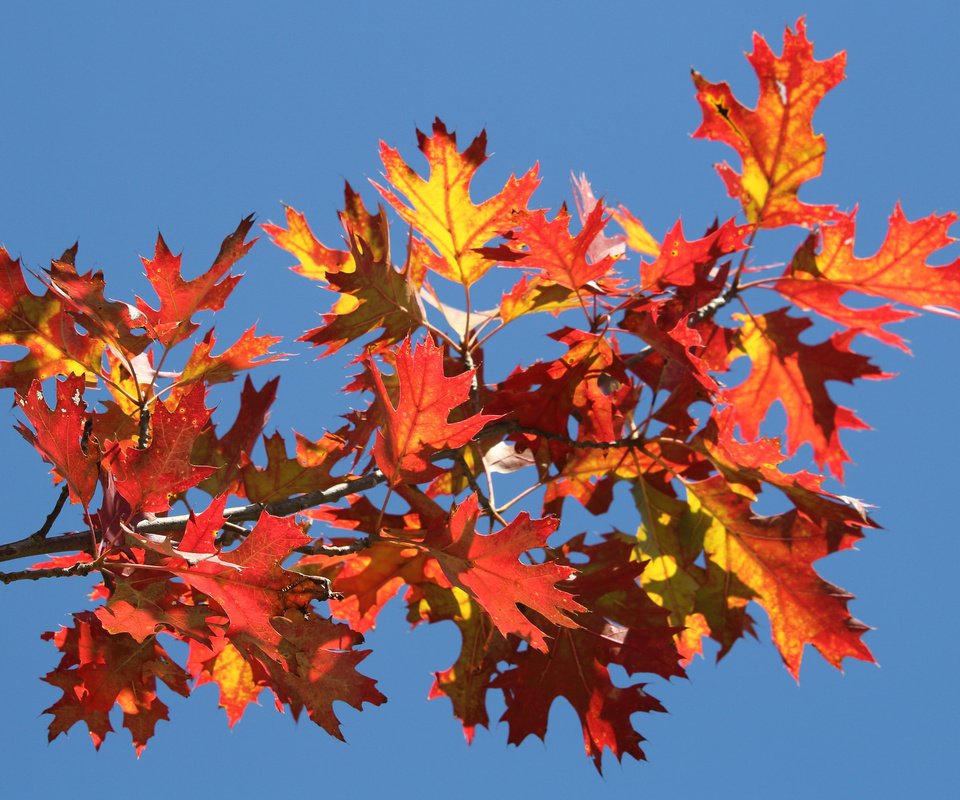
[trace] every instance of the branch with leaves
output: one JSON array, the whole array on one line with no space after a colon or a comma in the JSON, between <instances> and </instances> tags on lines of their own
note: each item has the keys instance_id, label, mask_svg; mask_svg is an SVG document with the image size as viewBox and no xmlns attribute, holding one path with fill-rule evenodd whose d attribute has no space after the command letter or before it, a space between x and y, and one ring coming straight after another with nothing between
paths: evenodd
<instances>
[{"instance_id":1,"label":"branch with leaves","mask_svg":"<svg viewBox=\"0 0 960 800\"><path fill-rule=\"evenodd\" d=\"M741 172L723 163L717 171L744 212L689 239L680 220L658 241L630 211L598 200L584 176L574 180L576 213L530 208L539 179L534 167L477 205L470 184L487 157L485 132L462 149L442 121L417 136L428 170L421 175L392 146L381 145L384 176L374 187L385 203L372 212L348 183L344 195L342 247L321 244L300 212L287 208L285 224L261 227L298 261L293 269L336 295L319 325L299 336L327 359L353 346L355 371L346 388L364 400L339 429L319 437L263 435L278 383L245 380L230 429L213 419L213 404L240 374L277 363L279 338L248 330L223 350L201 321L224 309L239 278L231 269L253 247L251 216L226 238L212 266L190 281L161 237L144 267L157 302L108 300L102 273L77 271L75 247L38 275L40 294L30 291L20 264L0 249L0 343L27 348L21 359L0 362L0 387L14 390L23 437L51 467L61 492L37 532L0 546L0 562L61 554L0 575L0 582L98 574L97 607L75 614L73 625L44 635L62 654L46 680L64 691L51 708L50 739L83 721L97 747L111 730L108 709L119 703L138 753L167 714L157 681L186 696L196 684L216 683L231 726L263 691L339 738L334 702L378 705L386 699L360 670L363 636L399 591L412 624L453 623L464 644L453 666L438 671L430 697L448 697L468 739L488 722L487 693L502 692L510 743L544 735L553 700L566 697L582 721L587 753L600 768L604 751L643 758L635 713L663 710L643 683L614 684L611 667L668 678L681 674L710 637L723 655L754 628L754 608L768 613L774 642L794 677L808 643L836 668L847 658L873 661L845 593L816 574L814 561L855 544L873 524L862 503L824 488L850 461L840 435L866 425L834 400L827 384L890 377L853 346L861 334L905 350L904 341L887 327L924 309L960 311L960 262L931 269L930 259L947 244L954 213L911 221L896 207L886 241L871 258L855 257L856 213L799 201L800 187L820 174L827 144L811 125L818 101L843 78L844 55L816 61L801 19L778 57L758 35L749 58L761 86L756 108L743 107L727 85L693 75L704 120L694 136L726 142L742 160ZM796 249L785 268L754 264L755 243L767 229L799 229ZM597 535L570 530L563 509L572 502L631 531ZM495 275L511 279L497 307L480 311L475 286ZM760 426L777 400L787 413L783 440L760 437ZM511 333L520 318L543 322L543 346ZM765 493L786 497L788 511L764 517L754 509ZM785 462L806 444L820 472L791 471ZM811 345L807 335L819 317L837 330ZM509 374L495 375L495 347L518 365ZM391 247L391 214L402 220L400 260ZM842 302L847 292L885 301L872 307ZM164 647L172 638L189 648L183 665ZM57 521L73 513L74 530L51 534ZM750 362L736 386L730 371L739 358ZM760 312L757 295L777 298L780 306ZM91 404L86 393L96 385L105 399ZM634 523L620 508L629 497Z\"/></svg>"}]
</instances>

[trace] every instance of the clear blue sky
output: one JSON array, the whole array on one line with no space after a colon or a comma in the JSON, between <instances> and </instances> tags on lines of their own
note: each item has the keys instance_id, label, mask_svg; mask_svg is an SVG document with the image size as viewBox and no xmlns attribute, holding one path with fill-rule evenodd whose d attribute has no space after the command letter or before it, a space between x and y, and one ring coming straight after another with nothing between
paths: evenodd
<instances>
[{"instance_id":1,"label":"clear blue sky","mask_svg":"<svg viewBox=\"0 0 960 800\"><path fill-rule=\"evenodd\" d=\"M544 180L536 198L553 208L569 197L569 172L585 170L599 194L626 204L659 235L681 215L689 233L736 211L710 164L733 155L721 146L688 138L699 118L688 73L691 65L752 101L756 84L743 54L757 29L779 50L784 26L804 13L820 58L847 49L849 78L823 102L814 124L829 140L825 176L806 188L807 200L860 206L857 253L873 253L897 199L911 218L960 207L956 41L960 14L956 2L807 2L184 3L45 3L9 5L4 11L0 69L0 243L37 269L79 238L81 267L105 268L114 297L144 289L138 255L150 253L158 229L195 270L206 265L242 215L279 220L284 202L303 210L326 243L340 235L335 216L344 177L373 199L365 179L378 175L377 142L381 137L413 157L415 131L438 115L466 141L486 126L494 156L478 178L478 196L539 159ZM0 780L7 797L68 795L77 799L121 792L138 798L278 795L299 790L331 797L573 797L577 796L898 797L953 789L959 745L956 478L959 321L932 317L900 326L917 356L883 351L879 363L900 377L838 394L877 430L844 437L853 460L845 493L876 503L884 531L818 566L825 577L855 593L854 614L878 629L866 638L882 667L851 663L841 676L809 650L798 688L770 643L741 642L724 662L697 661L686 680L655 687L671 713L642 720L649 763L608 761L602 781L584 755L574 713L557 703L546 739L508 748L504 725L480 732L468 749L446 700L426 701L432 671L452 663L458 635L442 626L409 634L395 603L371 639L375 654L363 664L391 701L360 713L343 708L347 746L264 705L251 710L231 733L211 687L171 704L171 716L137 762L125 730L109 739L97 755L80 725L48 747L42 711L57 693L37 679L56 663L54 649L38 637L86 606L87 584L78 580L2 586ZM232 315L217 322L222 342L258 317L263 331L296 337L330 299L287 270L291 258L263 240L246 260ZM42 464L12 430L16 414L8 409L0 425L4 472L2 540L36 529L54 497ZM321 368L306 355L285 366L272 426L318 436L348 404L329 390L342 376L343 361ZM636 519L613 520L627 530Z\"/></svg>"}]
</instances>

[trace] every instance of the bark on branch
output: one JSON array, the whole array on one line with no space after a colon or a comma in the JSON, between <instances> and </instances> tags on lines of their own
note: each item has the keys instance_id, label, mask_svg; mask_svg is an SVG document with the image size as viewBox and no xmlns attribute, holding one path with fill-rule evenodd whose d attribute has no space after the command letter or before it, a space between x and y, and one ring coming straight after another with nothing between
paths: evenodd
<instances>
[{"instance_id":1,"label":"bark on branch","mask_svg":"<svg viewBox=\"0 0 960 800\"><path fill-rule=\"evenodd\" d=\"M385 478L378 469L361 477L349 480L323 490L295 496L270 504L251 504L226 508L223 515L227 522L235 523L257 520L264 510L275 516L287 516L312 507L337 501L352 493L366 491L383 482ZM0 562L35 556L62 552L91 551L92 546L89 529L40 539L32 535L11 543L0 545ZM154 534L183 530L189 520L189 514L183 514L144 520L135 525L135 532L143 534ZM42 577L44 571L32 571ZM0 572L0 582L6 582Z\"/></svg>"},{"instance_id":2,"label":"bark on branch","mask_svg":"<svg viewBox=\"0 0 960 800\"><path fill-rule=\"evenodd\" d=\"M367 491L384 482L386 476L378 469L360 477L349 479L326 489L299 495L269 504L256 503L226 508L223 514L233 537L240 538L243 534L237 530L237 523L257 520L264 511L276 516L286 516L324 504L335 502L350 494ZM90 530L83 530L51 536L40 536L40 531L18 540L0 546L0 562L56 553L83 551L95 556ZM607 449L621 447L639 447L645 442L641 439L628 438L607 442L578 441L509 420L502 420L487 427L482 433L482 437L512 433L527 433L548 439L564 441L571 446L588 449ZM14 580L69 576L86 574L96 568L93 561L69 568L55 568L6 573L0 572L0 583L8 583ZM133 529L140 534L159 534L184 530L190 518L189 513L142 520ZM319 542L308 547L309 552L351 552L366 546L364 539L358 539L357 543L340 548L331 548ZM434 454L433 460L458 457L460 451L442 451ZM53 513L48 519L52 522Z\"/></svg>"}]
</instances>

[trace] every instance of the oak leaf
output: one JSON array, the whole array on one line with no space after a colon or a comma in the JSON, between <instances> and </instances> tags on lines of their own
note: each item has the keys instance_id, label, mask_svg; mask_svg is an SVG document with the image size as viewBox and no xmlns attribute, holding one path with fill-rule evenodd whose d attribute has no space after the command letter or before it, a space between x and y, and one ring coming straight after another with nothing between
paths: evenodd
<instances>
[{"instance_id":1,"label":"oak leaf","mask_svg":"<svg viewBox=\"0 0 960 800\"><path fill-rule=\"evenodd\" d=\"M353 254L348 250L328 248L316 239L303 214L290 207L285 208L287 229L269 222L261 226L274 243L297 257L299 263L291 269L312 280L327 281L330 273L349 273L355 271L356 266ZM380 207L375 215L368 212L361 199L348 182L344 184L344 209L337 214L348 236L356 236L365 243L365 249L371 251L371 259L376 262L389 261L389 228L384 208Z\"/></svg>"},{"instance_id":2,"label":"oak leaf","mask_svg":"<svg viewBox=\"0 0 960 800\"><path fill-rule=\"evenodd\" d=\"M891 216L885 240L876 254L865 259L854 256L856 214L845 215L834 224L822 227L800 247L784 274L775 286L776 290L805 309L811 309L832 320L904 350L908 349L902 339L881 326L913 316L910 312L886 305L869 308L853 308L841 302L842 295L852 292L888 299L925 310L960 316L960 258L945 266L930 266L927 261L934 253L956 241L946 233L957 218L957 214L934 215L913 221L907 220L898 202Z\"/></svg>"},{"instance_id":3,"label":"oak leaf","mask_svg":"<svg viewBox=\"0 0 960 800\"><path fill-rule=\"evenodd\" d=\"M454 714L461 722L467 743L472 743L477 726L489 727L489 719L486 698L493 679L499 673L499 664L514 652L516 639L509 641L500 633L489 614L466 592L456 587L445 588L431 583L423 583L415 588L408 597L409 610L408 619L413 625L426 620L432 623L448 620L457 625L461 635L461 646L459 654L453 665L434 674L435 680L428 694L429 700L444 696L451 700Z\"/></svg>"},{"instance_id":4,"label":"oak leaf","mask_svg":"<svg viewBox=\"0 0 960 800\"><path fill-rule=\"evenodd\" d=\"M256 324L245 331L235 343L218 355L211 355L216 342L213 329L209 330L201 341L195 344L192 352L179 377L178 383L182 386L202 379L209 385L234 381L237 372L254 368L285 359L288 354L269 353L270 348L280 341L282 337L256 335Z\"/></svg>"},{"instance_id":5,"label":"oak leaf","mask_svg":"<svg viewBox=\"0 0 960 800\"><path fill-rule=\"evenodd\" d=\"M222 437L218 436L213 421L201 430L193 446L190 459L191 463L215 466L218 470L200 482L199 487L214 497L221 494L242 494L241 470L244 457L249 457L267 422L270 409L275 399L279 378L274 378L266 382L260 390L256 390L248 375L240 394L240 402L236 417L230 428Z\"/></svg>"},{"instance_id":6,"label":"oak leaf","mask_svg":"<svg viewBox=\"0 0 960 800\"><path fill-rule=\"evenodd\" d=\"M352 231L348 231L353 271L328 272L329 289L342 293L329 313L323 315L323 325L308 331L298 340L325 347L320 355L325 356L335 352L345 345L379 329L378 333L367 345L367 352L377 352L399 341L420 327L425 318L418 296L419 282L415 279L412 258L400 272L390 262L388 249L378 252Z\"/></svg>"},{"instance_id":7,"label":"oak leaf","mask_svg":"<svg viewBox=\"0 0 960 800\"><path fill-rule=\"evenodd\" d=\"M480 250L491 241L516 226L539 182L536 165L519 179L511 176L501 192L477 206L470 198L470 184L478 168L486 159L486 134L482 131L464 151L458 152L456 138L438 118L434 123L432 137L417 130L418 144L428 163L430 175L425 181L407 164L396 150L381 142L381 158L385 168L384 176L393 188L374 185L402 218L424 236L438 250L439 256L432 260L431 268L448 279L470 286L496 264L498 259L484 254Z\"/></svg>"},{"instance_id":8,"label":"oak leaf","mask_svg":"<svg viewBox=\"0 0 960 800\"><path fill-rule=\"evenodd\" d=\"M35 432L21 422L16 430L53 466L55 480L65 479L72 500L86 507L91 501L96 490L99 472L99 459L96 443L90 440L90 420L83 398L85 382L82 376L72 375L56 383L57 399L55 408L51 410L46 404L40 382L35 380L25 395L17 395L15 400L35 430Z\"/></svg>"},{"instance_id":9,"label":"oak leaf","mask_svg":"<svg viewBox=\"0 0 960 800\"><path fill-rule=\"evenodd\" d=\"M232 728L242 717L248 705L255 702L265 687L265 681L255 679L253 667L225 636L219 635L211 640L209 645L190 638L187 669L195 679L194 687L210 684L217 685L220 697L219 704L227 714L228 725Z\"/></svg>"},{"instance_id":10,"label":"oak leaf","mask_svg":"<svg viewBox=\"0 0 960 800\"><path fill-rule=\"evenodd\" d=\"M517 606L522 605L559 627L576 627L577 623L567 614L586 610L570 594L556 588L556 584L567 580L576 570L547 561L541 564L523 564L519 559L528 551L544 548L550 534L556 530L557 522L551 519L533 520L523 511L506 527L492 535L482 536L475 532L479 512L477 495L469 496L450 513L449 526L442 539L434 536L426 540L429 551L437 560L450 582L465 591L488 613L502 635L513 634L529 642L532 648L545 652L549 649L544 634Z\"/></svg>"},{"instance_id":11,"label":"oak leaf","mask_svg":"<svg viewBox=\"0 0 960 800\"><path fill-rule=\"evenodd\" d=\"M396 354L397 401L394 405L379 369L373 367L372 372L378 404L386 422L378 432L373 450L378 466L392 483L402 480L417 482L428 479L441 470L429 460L432 455L444 449L462 447L498 415L475 414L457 422L449 422L450 413L469 399L473 372L467 371L455 376L444 376L442 350L428 337L414 349L409 338L401 344Z\"/></svg>"},{"instance_id":12,"label":"oak leaf","mask_svg":"<svg viewBox=\"0 0 960 800\"><path fill-rule=\"evenodd\" d=\"M525 215L518 230L509 237L513 249L521 258L507 262L507 266L539 270L543 277L572 291L579 291L587 284L606 276L612 269L618 258L610 254L595 260L589 258L589 252L596 239L602 235L609 218L604 216L604 207L600 202L596 204L584 220L582 229L575 237L570 234L569 229L571 218L565 206L560 208L553 220L548 220L542 210Z\"/></svg>"},{"instance_id":13,"label":"oak leaf","mask_svg":"<svg viewBox=\"0 0 960 800\"><path fill-rule=\"evenodd\" d=\"M234 551L218 551L213 537L223 524L224 497L219 497L200 515L192 518L178 548L146 539L140 540L152 553L167 557L160 566L207 600L213 614L225 617L221 642L212 640L208 646L201 639L192 656L193 667L208 680L220 682L223 701L233 722L244 712L240 703L256 698L256 686L269 686L280 703L288 704L296 717L304 708L312 720L342 739L331 703L340 699L359 708L362 702L381 703L386 699L374 688L374 682L353 669L367 654L350 649L363 641L359 634L311 614L311 602L328 598L328 583L283 568L282 563L292 551L311 540L292 519L262 514L253 530ZM187 549L210 557L192 558ZM227 643L237 651L224 654ZM234 658L237 653L250 670Z\"/></svg>"},{"instance_id":14,"label":"oak leaf","mask_svg":"<svg viewBox=\"0 0 960 800\"><path fill-rule=\"evenodd\" d=\"M292 459L287 456L285 443L281 434L276 431L271 437L264 437L267 460L266 468L256 467L247 457L241 468L240 475L245 496L252 502L267 503L285 499L293 495L320 490L342 481L342 477L332 477L331 471L346 453L345 442L342 437L328 432L316 443L296 432L296 456Z\"/></svg>"},{"instance_id":15,"label":"oak leaf","mask_svg":"<svg viewBox=\"0 0 960 800\"><path fill-rule=\"evenodd\" d=\"M6 250L0 247L0 345L19 345L29 351L15 361L0 361L0 387L13 388L22 393L26 392L34 380L42 381L56 375L82 374L88 383L95 383L101 369L105 343L102 339L77 331L76 322L69 312L69 307L59 292L49 289L42 295L34 295L25 283L19 260L11 259Z\"/></svg>"},{"instance_id":16,"label":"oak leaf","mask_svg":"<svg viewBox=\"0 0 960 800\"><path fill-rule=\"evenodd\" d=\"M530 735L545 737L550 709L555 699L563 696L573 707L581 721L586 751L599 771L604 750L609 748L619 760L625 753L637 759L645 758L640 747L643 738L635 729L630 717L637 712L664 711L661 703L645 691L645 684L614 685L609 666L618 665L629 673L650 672L666 676L683 674L673 640L676 629L667 624L667 611L654 604L636 582L644 564L628 560L633 546L628 540L613 536L596 545L585 545L578 536L563 550L586 553L590 562L576 565L581 572L569 587L590 610L577 616L578 627L572 629L549 626L555 638L548 654L531 648L508 657L508 668L493 681L493 686L503 690L507 707L501 719L509 724L508 742L518 744Z\"/></svg>"},{"instance_id":17,"label":"oak leaf","mask_svg":"<svg viewBox=\"0 0 960 800\"><path fill-rule=\"evenodd\" d=\"M211 412L205 405L205 386L201 383L194 386L182 395L172 411L161 400L155 404L150 423L150 440L146 447L141 449L131 442L112 442L105 457L113 466L117 490L135 510L146 512L165 512L170 506L170 497L191 488L216 471L216 467L193 465L190 460L194 444L201 430L207 425Z\"/></svg>"},{"instance_id":18,"label":"oak leaf","mask_svg":"<svg viewBox=\"0 0 960 800\"><path fill-rule=\"evenodd\" d=\"M443 528L448 520L446 510L418 490L401 484L395 492L411 506L405 513L387 512L376 506L364 495L347 496L348 507L324 506L304 512L312 519L337 528L367 534L370 544L358 552L335 556L316 554L305 556L296 563L297 571L329 579L334 593L342 597L331 597L329 607L333 616L347 621L352 629L362 633L374 627L379 613L404 584L411 586L431 585L450 586L438 564L422 543L429 533ZM356 540L333 538L332 545L346 545Z\"/></svg>"},{"instance_id":19,"label":"oak leaf","mask_svg":"<svg viewBox=\"0 0 960 800\"><path fill-rule=\"evenodd\" d=\"M734 388L723 391L722 398L747 439L756 439L760 424L773 403L779 400L787 413L786 440L787 452L792 453L803 443L811 444L816 462L822 467L825 463L837 477L842 479L844 464L850 460L840 441L840 430L869 428L852 411L835 403L826 388L826 381L840 381L850 383L859 378L879 379L889 377L862 355L850 351L849 346L857 331L835 333L830 339L815 345L808 345L800 340L800 335L813 324L809 319L791 317L785 307L763 315L733 315L742 322L740 346L752 361L752 369L747 379Z\"/></svg>"},{"instance_id":20,"label":"oak leaf","mask_svg":"<svg viewBox=\"0 0 960 800\"><path fill-rule=\"evenodd\" d=\"M711 84L694 70L692 74L704 120L693 136L721 141L733 147L743 159L742 175L725 163L716 166L731 197L739 199L750 222L768 228L794 224L807 227L837 218L834 206L804 204L796 196L803 183L821 174L826 144L823 136L813 133L812 118L817 106L826 93L843 80L846 54L842 52L824 61L813 59L813 45L807 38L803 18L797 21L795 34L789 27L785 30L783 56L776 57L762 36L754 33L754 51L747 56L759 79L760 91L756 109L746 108L736 99L727 83Z\"/></svg>"},{"instance_id":21,"label":"oak leaf","mask_svg":"<svg viewBox=\"0 0 960 800\"><path fill-rule=\"evenodd\" d=\"M110 300L105 297L105 280L101 271L78 274L75 264L77 249L76 244L53 262L42 281L64 300L65 308L90 335L102 339L131 357L140 354L150 343L149 337L135 331L144 327L136 308L124 302Z\"/></svg>"},{"instance_id":22,"label":"oak leaf","mask_svg":"<svg viewBox=\"0 0 960 800\"><path fill-rule=\"evenodd\" d=\"M152 736L157 722L168 719L168 706L156 696L158 679L178 694L189 696L188 675L152 637L140 642L125 634L107 634L94 612L74 613L74 626L42 634L42 638L51 642L64 653L57 667L47 674L43 680L63 690L63 696L43 713L54 715L48 731L50 742L82 720L87 726L94 745L98 750L106 735L113 730L109 718L110 709L116 704L123 710L123 726L130 730L138 756Z\"/></svg>"},{"instance_id":23,"label":"oak leaf","mask_svg":"<svg viewBox=\"0 0 960 800\"><path fill-rule=\"evenodd\" d=\"M751 498L734 489L722 476L717 475L707 480L686 485L691 513L702 516L705 531L704 548L708 558L723 570L734 575L756 594L756 600L770 616L774 640L789 671L798 678L804 646L812 643L831 665L840 668L844 658L850 657L872 662L874 657L860 639L868 627L851 616L846 607L851 595L818 577L811 563L828 554L827 539L822 528L809 518L795 511L767 517L756 516L750 508Z\"/></svg>"},{"instance_id":24,"label":"oak leaf","mask_svg":"<svg viewBox=\"0 0 960 800\"><path fill-rule=\"evenodd\" d=\"M244 241L253 223L253 217L249 216L241 221L236 230L225 238L213 265L197 278L187 281L181 275L181 257L171 253L162 237L158 236L153 260L142 258L146 274L160 301L159 309L155 310L145 301L138 297L136 305L150 334L168 348L188 338L199 326L191 320L194 314L206 310L216 311L222 309L227 298L235 287L241 276L227 274L233 265L248 252L256 240Z\"/></svg>"},{"instance_id":25,"label":"oak leaf","mask_svg":"<svg viewBox=\"0 0 960 800\"><path fill-rule=\"evenodd\" d=\"M293 254L299 261L292 269L305 277L316 280L326 280L329 272L353 271L354 267L349 253L343 250L328 248L316 239L303 214L288 206L285 210L287 229L272 223L261 224L262 229L270 236L273 243Z\"/></svg>"}]
</instances>

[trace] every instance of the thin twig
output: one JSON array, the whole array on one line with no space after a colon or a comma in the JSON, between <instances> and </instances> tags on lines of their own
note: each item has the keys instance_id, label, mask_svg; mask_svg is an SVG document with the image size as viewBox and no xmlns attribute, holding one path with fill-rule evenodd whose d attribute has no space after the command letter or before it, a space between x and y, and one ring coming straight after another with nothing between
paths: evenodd
<instances>
[{"instance_id":1,"label":"thin twig","mask_svg":"<svg viewBox=\"0 0 960 800\"><path fill-rule=\"evenodd\" d=\"M61 512L69 495L69 488L65 482L53 508L47 516L43 524L35 533L30 538L42 540L46 538L53 524Z\"/></svg>"},{"instance_id":2,"label":"thin twig","mask_svg":"<svg viewBox=\"0 0 960 800\"><path fill-rule=\"evenodd\" d=\"M37 580L52 577L70 577L83 576L100 569L103 565L101 560L86 562L81 562L68 567L58 567L38 569L28 569L12 572L0 572L0 583L7 584L21 580Z\"/></svg>"},{"instance_id":3,"label":"thin twig","mask_svg":"<svg viewBox=\"0 0 960 800\"><path fill-rule=\"evenodd\" d=\"M335 556L346 555L357 552L371 546L371 539L368 537L363 537L345 545L325 545L318 542L312 545L308 545L297 549L297 552L303 553L309 555L316 555Z\"/></svg>"},{"instance_id":4,"label":"thin twig","mask_svg":"<svg viewBox=\"0 0 960 800\"><path fill-rule=\"evenodd\" d=\"M471 488L478 498L478 502L483 511L502 525L506 526L508 524L500 514L496 510L486 495L480 488L466 461L465 457L460 453L457 458L457 461L460 465L466 479Z\"/></svg>"}]
</instances>

